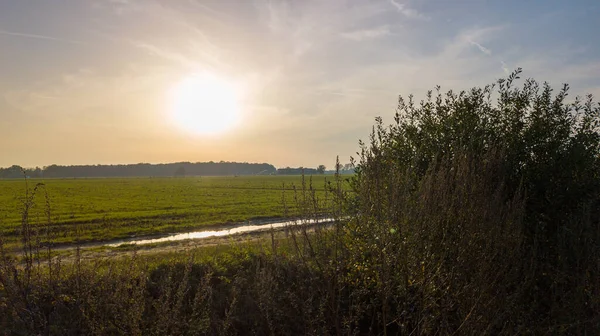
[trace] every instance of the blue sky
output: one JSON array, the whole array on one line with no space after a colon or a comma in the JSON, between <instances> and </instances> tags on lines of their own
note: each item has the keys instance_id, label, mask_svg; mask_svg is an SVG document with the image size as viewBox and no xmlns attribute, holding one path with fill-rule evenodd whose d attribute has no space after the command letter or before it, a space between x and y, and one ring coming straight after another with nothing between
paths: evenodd
<instances>
[{"instance_id":1,"label":"blue sky","mask_svg":"<svg viewBox=\"0 0 600 336\"><path fill-rule=\"evenodd\" d=\"M391 121L398 94L419 96L437 84L447 89L463 89L491 82L520 66L525 75L558 86L564 82L571 84L573 94L600 93L600 1L555 1L313 0L299 1L267 0L171 0L79 0L33 1L1 0L0 9L0 166L25 165L120 163L224 160L266 162L281 166L332 166L337 154L344 163L356 152L358 138L366 138L376 115ZM214 137L185 133L169 124L165 95L176 82L198 71L208 71L245 86L241 123L237 128Z\"/></svg>"}]
</instances>

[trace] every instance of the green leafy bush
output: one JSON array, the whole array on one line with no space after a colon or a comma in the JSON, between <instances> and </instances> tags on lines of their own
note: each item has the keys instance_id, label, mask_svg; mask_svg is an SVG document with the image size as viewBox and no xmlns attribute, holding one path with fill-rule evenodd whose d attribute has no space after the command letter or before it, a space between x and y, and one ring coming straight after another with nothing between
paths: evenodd
<instances>
[{"instance_id":1,"label":"green leafy bush","mask_svg":"<svg viewBox=\"0 0 600 336\"><path fill-rule=\"evenodd\" d=\"M520 318L539 325L561 320L569 325L574 319L593 316L590 306L592 292L597 293L599 247L600 235L598 220L600 205L600 108L589 95L583 102L579 97L567 103L568 84L554 96L551 86L528 79L520 89L514 86L521 73L520 69L495 84L456 93L450 91L444 94L438 88L427 93L426 99L417 104L410 95L407 99L400 97L394 123L386 128L378 117L368 144L363 143L353 185L357 196L352 200L357 223L352 233L363 250L383 251L387 248L401 249L407 265L430 264L442 274L458 274L466 288L477 288L472 294L481 295L488 290L504 293L516 301L502 303L506 307L516 304L521 305ZM502 286L493 285L493 273L504 282ZM370 262L383 268L383 258L376 258ZM400 238L391 243L388 231ZM557 307L561 304L573 308L566 311Z\"/></svg>"},{"instance_id":2,"label":"green leafy bush","mask_svg":"<svg viewBox=\"0 0 600 336\"><path fill-rule=\"evenodd\" d=\"M383 165L387 168L408 170L422 177L433 162L453 158L458 155L468 155L477 159L484 159L490 152L500 153L504 168L497 176L507 184L511 193L522 187L527 196L528 234L541 234L551 240L581 209L596 206L600 195L600 135L597 130L600 125L600 106L594 103L590 94L583 103L578 97L571 103L566 103L568 84L556 96L548 83L541 85L531 79L526 80L522 88L514 88L514 81L519 79L520 68L504 80L499 80L497 84L458 93L452 91L442 94L437 86L435 95L429 90L426 100L417 105L410 95L408 101L400 97L394 124L387 128L383 127L381 119L377 120L370 147L363 147L362 160L359 168L360 176L372 174L369 170L373 165ZM380 174L386 169L380 170L376 172ZM491 99L497 96L496 103Z\"/></svg>"}]
</instances>

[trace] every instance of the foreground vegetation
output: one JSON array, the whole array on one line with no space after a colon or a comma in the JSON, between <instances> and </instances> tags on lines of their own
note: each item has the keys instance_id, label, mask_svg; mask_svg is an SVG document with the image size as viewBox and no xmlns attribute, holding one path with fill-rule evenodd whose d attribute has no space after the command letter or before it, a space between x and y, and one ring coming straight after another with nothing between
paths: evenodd
<instances>
[{"instance_id":1,"label":"foreground vegetation","mask_svg":"<svg viewBox=\"0 0 600 336\"><path fill-rule=\"evenodd\" d=\"M401 99L394 124L385 128L379 120L368 143L362 145L350 193L339 176L328 188L333 202L321 203L319 195L308 187L298 191L293 198L296 209L309 218L324 204L337 221L331 230L291 231L288 237L275 235L257 244L191 252L85 263L78 259L70 265L52 261L37 265L39 251L33 242L26 251L24 265L18 265L5 253L0 270L0 330L7 334L266 334L275 335L316 334L403 334L470 335L561 334L594 335L600 328L600 155L600 107L591 101L566 103L566 89L554 95L550 88L529 80L519 89L513 87L519 72L497 84L499 100L492 104L493 86L462 93L432 94L419 105Z\"/></svg>"},{"instance_id":2,"label":"foreground vegetation","mask_svg":"<svg viewBox=\"0 0 600 336\"><path fill-rule=\"evenodd\" d=\"M43 235L49 234L53 243L68 243L121 238L130 236L166 233L196 229L206 225L245 221L253 219L289 216L297 214L292 206L285 210L281 202L283 192L292 195L294 188L301 188L302 176L249 176L235 177L146 178L61 179L28 179L29 193L24 192L26 186L23 180L0 180L0 232L8 245L16 246L21 236L23 204L27 203L29 221ZM310 178L318 193L323 194L326 177L319 175ZM34 187L39 183L43 184L33 194ZM311 183L307 177L305 183Z\"/></svg>"}]
</instances>

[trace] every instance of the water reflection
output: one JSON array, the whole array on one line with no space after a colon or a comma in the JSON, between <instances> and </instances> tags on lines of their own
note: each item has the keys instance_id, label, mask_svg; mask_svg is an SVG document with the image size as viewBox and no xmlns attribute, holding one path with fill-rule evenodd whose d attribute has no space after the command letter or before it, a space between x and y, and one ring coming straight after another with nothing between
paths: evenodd
<instances>
[{"instance_id":1,"label":"water reflection","mask_svg":"<svg viewBox=\"0 0 600 336\"><path fill-rule=\"evenodd\" d=\"M334 220L330 218L322 218L324 219L299 220L285 221L259 225L242 225L228 229L209 231L199 231L177 234L159 238L144 239L121 241L117 243L105 244L105 246L113 247L117 247L124 244L130 244L141 245L193 239L200 239L212 237L219 237L242 233L264 231L274 229L278 229L290 226L290 227L322 223L329 223Z\"/></svg>"}]
</instances>

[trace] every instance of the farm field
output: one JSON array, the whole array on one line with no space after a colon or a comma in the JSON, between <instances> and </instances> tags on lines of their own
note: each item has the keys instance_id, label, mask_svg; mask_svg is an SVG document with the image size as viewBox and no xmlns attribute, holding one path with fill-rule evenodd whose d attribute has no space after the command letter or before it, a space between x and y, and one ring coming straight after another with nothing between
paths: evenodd
<instances>
[{"instance_id":1,"label":"farm field","mask_svg":"<svg viewBox=\"0 0 600 336\"><path fill-rule=\"evenodd\" d=\"M38 183L44 183L43 187L38 188L29 212L29 220L44 239L51 238L52 243L67 243L104 240L135 236L157 234L190 230L209 225L237 222L255 219L290 216L294 216L294 187L301 189L302 176L257 176L235 177L144 178L62 179L0 180L0 231L8 247L18 246L27 185L30 193ZM326 179L332 180L333 176L312 176L312 184L318 196L324 196ZM284 196L287 202L284 208ZM47 212L49 208L50 222Z\"/></svg>"}]
</instances>

